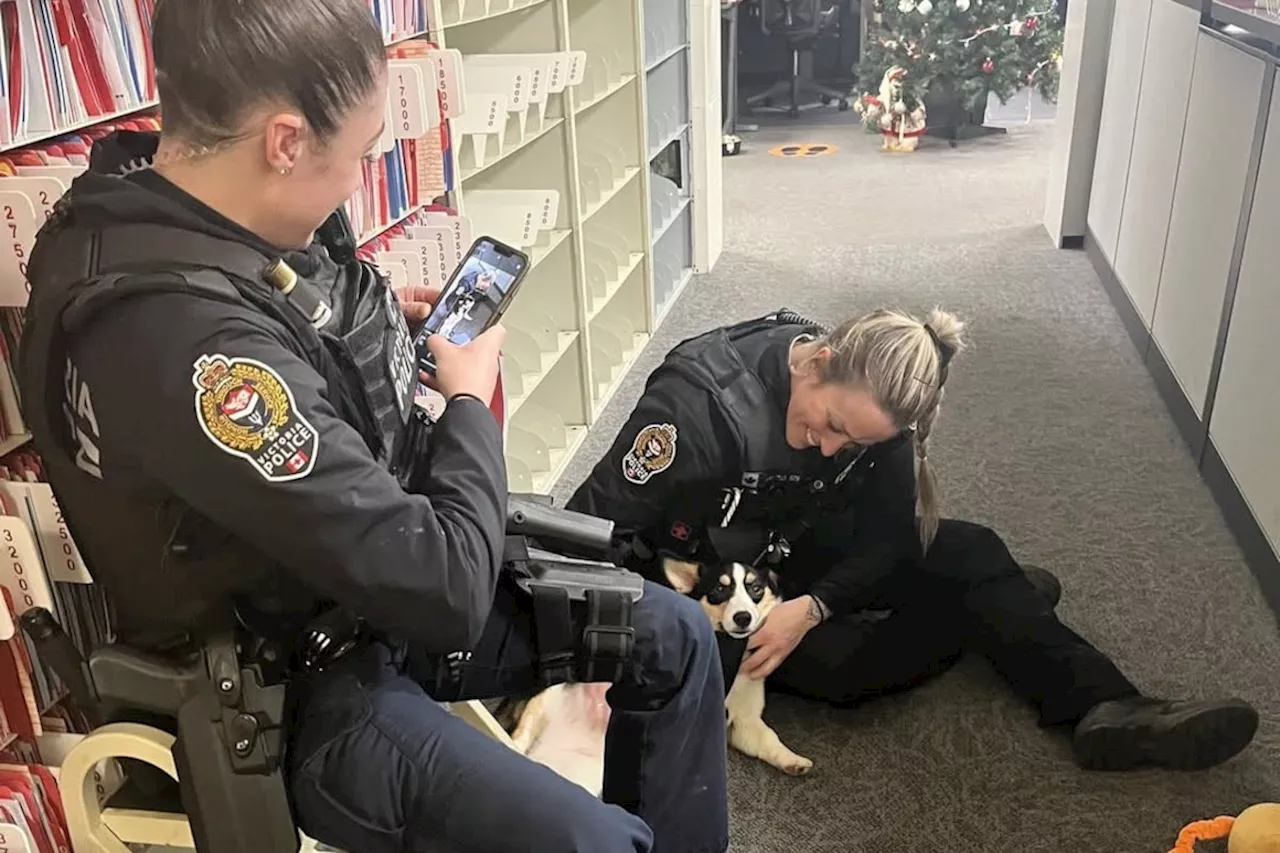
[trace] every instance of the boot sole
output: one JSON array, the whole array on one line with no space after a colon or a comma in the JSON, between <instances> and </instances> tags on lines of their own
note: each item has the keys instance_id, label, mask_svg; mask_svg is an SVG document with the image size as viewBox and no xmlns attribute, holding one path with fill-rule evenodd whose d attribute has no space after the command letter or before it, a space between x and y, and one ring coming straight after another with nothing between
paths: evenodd
<instances>
[{"instance_id":1,"label":"boot sole","mask_svg":"<svg viewBox=\"0 0 1280 853\"><path fill-rule=\"evenodd\" d=\"M1204 770L1224 762L1242 751L1252 740L1259 724L1258 712L1245 703L1232 703L1206 707L1194 707L1177 714L1165 715L1151 724L1122 723L1097 725L1076 736L1074 744L1077 760L1084 769L1104 771L1121 771L1152 767L1186 771Z\"/></svg>"}]
</instances>

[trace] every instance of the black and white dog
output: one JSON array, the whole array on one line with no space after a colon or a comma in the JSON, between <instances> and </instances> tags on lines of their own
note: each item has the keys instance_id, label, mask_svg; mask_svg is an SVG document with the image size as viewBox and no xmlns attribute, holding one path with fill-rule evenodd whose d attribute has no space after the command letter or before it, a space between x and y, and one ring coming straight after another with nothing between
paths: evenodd
<instances>
[{"instance_id":1,"label":"black and white dog","mask_svg":"<svg viewBox=\"0 0 1280 853\"><path fill-rule=\"evenodd\" d=\"M511 735L515 749L531 759L544 764L598 796L602 785L605 732L610 714L605 699L609 684L561 684L541 691L532 697L506 699L495 713L500 723ZM746 639L762 626L771 609L781 600L773 573L762 572L735 563L717 567L667 559L662 562L666 578L676 591L698 600L716 631L736 639ZM813 767L812 761L791 751L762 719L765 702L765 682L738 673L725 700L729 743L742 753L760 759L790 775L803 775Z\"/></svg>"},{"instance_id":2,"label":"black and white dog","mask_svg":"<svg viewBox=\"0 0 1280 853\"><path fill-rule=\"evenodd\" d=\"M766 570L759 570L736 563L713 566L667 559L662 562L666 578L675 590L699 601L716 631L737 639L748 638L763 625L769 613L781 600L774 575ZM803 775L813 767L812 761L795 753L782 743L776 732L765 723L762 716L765 705L765 685L763 680L749 678L739 671L726 698L729 744L742 753L760 759L790 775Z\"/></svg>"}]
</instances>

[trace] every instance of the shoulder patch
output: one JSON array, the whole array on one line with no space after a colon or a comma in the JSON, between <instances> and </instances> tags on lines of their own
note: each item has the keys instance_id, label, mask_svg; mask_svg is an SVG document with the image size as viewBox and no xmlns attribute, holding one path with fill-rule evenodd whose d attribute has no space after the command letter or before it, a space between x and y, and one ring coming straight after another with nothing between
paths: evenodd
<instances>
[{"instance_id":1,"label":"shoulder patch","mask_svg":"<svg viewBox=\"0 0 1280 853\"><path fill-rule=\"evenodd\" d=\"M622 472L627 480L638 485L644 485L655 475L668 469L674 461L676 453L677 437L677 428L671 424L651 424L642 428L637 434L630 449L622 459Z\"/></svg>"},{"instance_id":2,"label":"shoulder patch","mask_svg":"<svg viewBox=\"0 0 1280 853\"><path fill-rule=\"evenodd\" d=\"M251 359L206 354L199 357L193 365L196 416L205 435L222 451L246 460L268 481L283 482L304 478L313 468L318 448L318 432L299 412L291 390L276 371L264 363Z\"/></svg>"}]
</instances>

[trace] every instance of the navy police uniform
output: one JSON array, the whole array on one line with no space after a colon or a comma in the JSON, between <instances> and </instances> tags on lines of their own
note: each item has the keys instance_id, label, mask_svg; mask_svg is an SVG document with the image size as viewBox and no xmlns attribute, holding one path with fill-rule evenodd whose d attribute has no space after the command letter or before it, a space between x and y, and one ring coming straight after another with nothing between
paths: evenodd
<instances>
[{"instance_id":1,"label":"navy police uniform","mask_svg":"<svg viewBox=\"0 0 1280 853\"><path fill-rule=\"evenodd\" d=\"M795 338L821 333L820 327L785 311L770 317L712 331L680 344L649 378L643 394L617 440L567 504L569 508L614 519L630 567L661 583L663 554L704 561L730 560L774 566L785 597L813 594L832 616L812 629L770 678L774 687L837 703L850 703L909 687L948 668L967 649L983 654L1020 694L1037 704L1045 724L1075 722L1099 702L1135 695L1136 690L1108 659L1056 618L1052 603L1028 577L993 530L966 522L944 519L926 556L921 556L915 518L914 444L908 432L878 445L849 449L827 459L819 449L793 450L785 442L785 420L790 391L789 352ZM722 640L726 681L731 681L744 645Z\"/></svg>"},{"instance_id":2,"label":"navy police uniform","mask_svg":"<svg viewBox=\"0 0 1280 853\"><path fill-rule=\"evenodd\" d=\"M297 822L308 835L354 853L405 851L723 851L727 845L723 687L708 622L695 604L652 584L634 606L634 650L611 690L603 802L447 714L438 701L531 693L542 685L530 607L502 571L508 498L500 428L483 400L457 396L422 444L412 343L398 304L383 278L336 239L283 255L146 168L157 147L155 135L120 133L95 145L91 170L76 180L41 233L28 271L32 287L22 354L22 388L36 443L77 543L96 578L113 598L122 642L151 651L178 647L236 615L264 659L279 661L293 710L285 767ZM326 666L298 669L297 635L336 606L364 626Z\"/></svg>"}]
</instances>

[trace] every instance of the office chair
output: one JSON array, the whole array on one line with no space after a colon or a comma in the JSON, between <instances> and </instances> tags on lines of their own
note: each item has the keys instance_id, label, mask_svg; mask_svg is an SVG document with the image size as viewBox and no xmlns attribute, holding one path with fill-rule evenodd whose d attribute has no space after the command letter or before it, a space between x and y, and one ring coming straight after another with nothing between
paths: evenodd
<instances>
[{"instance_id":1,"label":"office chair","mask_svg":"<svg viewBox=\"0 0 1280 853\"><path fill-rule=\"evenodd\" d=\"M835 101L840 111L851 109L848 93L820 83L812 78L813 53L818 40L839 22L839 2L823 10L823 0L762 0L760 14L762 30L765 35L779 35L786 39L791 55L791 66L788 79L775 84L765 91L746 99L749 107L763 106L770 107L774 99L785 94L789 96L788 116L795 119L801 111L800 94L817 95L823 107Z\"/></svg>"}]
</instances>

